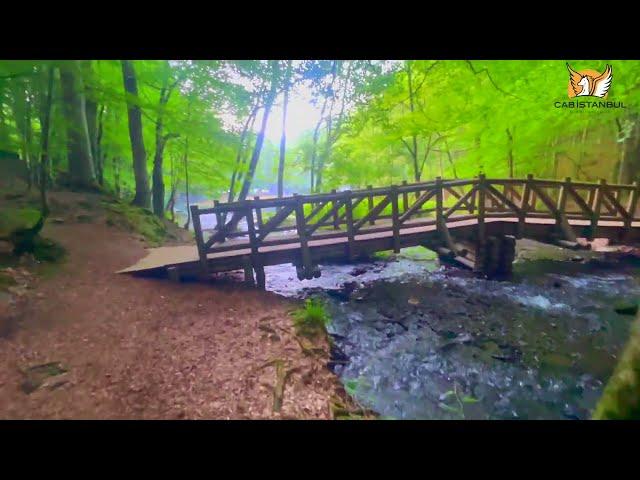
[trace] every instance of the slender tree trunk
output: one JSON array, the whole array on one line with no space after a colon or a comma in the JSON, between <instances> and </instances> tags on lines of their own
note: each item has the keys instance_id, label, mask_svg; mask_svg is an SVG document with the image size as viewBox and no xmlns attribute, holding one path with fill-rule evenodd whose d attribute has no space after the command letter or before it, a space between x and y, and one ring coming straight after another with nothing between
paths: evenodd
<instances>
[{"instance_id":1,"label":"slender tree trunk","mask_svg":"<svg viewBox=\"0 0 640 480\"><path fill-rule=\"evenodd\" d=\"M277 61L272 61L272 77L270 90L265 102L263 115L260 130L257 136L256 141L247 174L244 179L242 188L237 199L239 201L244 201L248 195L259 159L264 139L265 132L270 111L276 96L278 77L278 65ZM234 213L229 221L225 225L225 230L230 231L235 230L241 218L241 215Z\"/></svg>"},{"instance_id":2,"label":"slender tree trunk","mask_svg":"<svg viewBox=\"0 0 640 480\"><path fill-rule=\"evenodd\" d=\"M513 134L509 128L507 127L506 132L508 139L508 146L507 157L509 174L509 178L514 178L514 168L513 145Z\"/></svg>"},{"instance_id":3,"label":"slender tree trunk","mask_svg":"<svg viewBox=\"0 0 640 480\"><path fill-rule=\"evenodd\" d=\"M328 102L328 97L325 96L322 107L320 117L314 129L312 151L311 157L310 180L310 191L314 193L316 185L317 164L318 144L320 128L325 119L325 113ZM337 70L337 61L334 61L332 65L332 78L330 87L332 90L335 79Z\"/></svg>"},{"instance_id":4,"label":"slender tree trunk","mask_svg":"<svg viewBox=\"0 0 640 480\"><path fill-rule=\"evenodd\" d=\"M113 175L114 189L116 198L121 198L120 175L120 157L114 156L112 160Z\"/></svg>"},{"instance_id":5,"label":"slender tree trunk","mask_svg":"<svg viewBox=\"0 0 640 480\"><path fill-rule=\"evenodd\" d=\"M104 186L104 161L105 157L102 143L104 123L104 117L105 105L101 104L98 116L96 140L96 154L95 158L96 166L96 173L98 182L100 186Z\"/></svg>"},{"instance_id":6,"label":"slender tree trunk","mask_svg":"<svg viewBox=\"0 0 640 480\"><path fill-rule=\"evenodd\" d=\"M97 155L97 122L98 106L95 97L95 93L93 87L94 76L93 75L92 60L85 60L81 62L82 71L81 72L84 86L85 110L87 122L87 126L94 168L97 172L98 169L97 164L98 160Z\"/></svg>"},{"instance_id":7,"label":"slender tree trunk","mask_svg":"<svg viewBox=\"0 0 640 480\"><path fill-rule=\"evenodd\" d=\"M54 82L54 66L49 66L46 99L44 105L42 121L41 142L40 176L40 191L42 215L46 217L49 213L47 197L47 192L48 174L47 174L49 159L49 138L50 122L52 106L52 101Z\"/></svg>"},{"instance_id":8,"label":"slender tree trunk","mask_svg":"<svg viewBox=\"0 0 640 480\"><path fill-rule=\"evenodd\" d=\"M185 148L184 152L183 161L185 172L185 189L186 193L187 213L187 218L186 222L183 227L186 230L188 230L191 219L190 208L189 186L188 163L188 137L185 141Z\"/></svg>"},{"instance_id":9,"label":"slender tree trunk","mask_svg":"<svg viewBox=\"0 0 640 480\"><path fill-rule=\"evenodd\" d=\"M243 126L243 129L241 133L239 143L234 170L232 174L227 202L232 202L234 198L236 182L240 179L240 173L241 165L244 164L245 158L244 154L247 148L246 142L248 134L252 129L255 121L259 106L257 101L256 104L252 109Z\"/></svg>"},{"instance_id":10,"label":"slender tree trunk","mask_svg":"<svg viewBox=\"0 0 640 480\"><path fill-rule=\"evenodd\" d=\"M410 149L413 159L414 174L414 178L416 182L420 182L421 178L421 172L418 165L418 146L417 135L414 133L412 136L412 150ZM413 114L415 110L414 94L413 85L412 70L410 61L408 61L406 69L407 73L409 96L409 100L410 112Z\"/></svg>"},{"instance_id":11,"label":"slender tree trunk","mask_svg":"<svg viewBox=\"0 0 640 480\"><path fill-rule=\"evenodd\" d=\"M169 86L170 67L168 62L164 62L165 69L162 88L161 87L158 113L156 123L156 148L154 157L153 174L153 186L152 190L153 204L153 210L155 215L161 218L164 218L164 208L165 188L163 174L163 157L164 149L169 138L177 136L173 134L164 135L164 115L166 110L166 106L169 100L173 90L177 86L177 81Z\"/></svg>"},{"instance_id":12,"label":"slender tree trunk","mask_svg":"<svg viewBox=\"0 0 640 480\"><path fill-rule=\"evenodd\" d=\"M84 188L95 188L95 175L87 124L85 103L82 80L77 60L61 63L60 70L60 75L63 94L65 119L67 126L67 137L70 181L75 185Z\"/></svg>"},{"instance_id":13,"label":"slender tree trunk","mask_svg":"<svg viewBox=\"0 0 640 480\"><path fill-rule=\"evenodd\" d=\"M451 151L446 140L446 138L443 139L443 140L449 164L451 165L453 176L457 179L458 177L453 159L451 153Z\"/></svg>"},{"instance_id":14,"label":"slender tree trunk","mask_svg":"<svg viewBox=\"0 0 640 480\"><path fill-rule=\"evenodd\" d=\"M287 63L287 67L285 77L285 82L283 104L282 135L281 133L278 170L277 185L277 192L278 198L282 198L284 194L284 172L285 166L286 144L286 123L289 92L292 63L291 59Z\"/></svg>"},{"instance_id":15,"label":"slender tree trunk","mask_svg":"<svg viewBox=\"0 0 640 480\"><path fill-rule=\"evenodd\" d=\"M265 132L271 108L275 99L277 87L278 67L276 61L273 61L272 66L273 72L273 76L271 84L271 88L265 103L261 126L260 130L257 136L256 141L247 174L244 179L242 188L238 196L238 201L244 201L248 195L259 159L264 140Z\"/></svg>"},{"instance_id":16,"label":"slender tree trunk","mask_svg":"<svg viewBox=\"0 0 640 480\"><path fill-rule=\"evenodd\" d=\"M149 208L150 204L150 194L146 160L146 151L144 145L141 115L141 110L138 104L138 94L137 81L134 67L132 62L128 60L121 60L124 87L127 97L127 101L129 132L133 158L133 167L135 178L136 189L133 204L145 208Z\"/></svg>"}]
</instances>

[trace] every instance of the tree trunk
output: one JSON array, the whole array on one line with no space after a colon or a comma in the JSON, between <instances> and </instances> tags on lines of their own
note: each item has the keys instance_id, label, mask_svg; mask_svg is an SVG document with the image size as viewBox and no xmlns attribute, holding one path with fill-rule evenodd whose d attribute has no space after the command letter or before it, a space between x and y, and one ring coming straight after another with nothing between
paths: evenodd
<instances>
[{"instance_id":1,"label":"tree trunk","mask_svg":"<svg viewBox=\"0 0 640 480\"><path fill-rule=\"evenodd\" d=\"M507 127L506 132L508 139L508 146L507 157L509 174L509 178L514 178L514 168L513 145L513 134Z\"/></svg>"},{"instance_id":2,"label":"tree trunk","mask_svg":"<svg viewBox=\"0 0 640 480\"><path fill-rule=\"evenodd\" d=\"M246 149L246 143L248 134L253 127L258 110L258 101L252 109L244 124L240 137L238 150L236 158L236 163L232 174L227 202L232 202L235 194L235 187L237 180L239 180L241 166L245 161L244 153Z\"/></svg>"},{"instance_id":3,"label":"tree trunk","mask_svg":"<svg viewBox=\"0 0 640 480\"><path fill-rule=\"evenodd\" d=\"M129 135L132 149L133 161L133 167L135 178L135 187L136 189L133 204L145 208L149 208L150 204L150 193L146 162L146 153L144 145L141 115L141 110L138 104L138 95L137 82L134 67L131 61L127 60L121 60L124 87L127 97L128 120L129 126Z\"/></svg>"},{"instance_id":4,"label":"tree trunk","mask_svg":"<svg viewBox=\"0 0 640 480\"><path fill-rule=\"evenodd\" d=\"M113 175L114 187L116 198L120 198L121 194L120 181L120 157L114 156L112 160Z\"/></svg>"},{"instance_id":5,"label":"tree trunk","mask_svg":"<svg viewBox=\"0 0 640 480\"><path fill-rule=\"evenodd\" d=\"M188 230L191 219L190 210L189 186L188 163L188 137L185 141L185 147L183 160L185 171L185 188L186 194L187 214L187 218L186 222L183 227L186 230Z\"/></svg>"},{"instance_id":6,"label":"tree trunk","mask_svg":"<svg viewBox=\"0 0 640 480\"><path fill-rule=\"evenodd\" d=\"M278 65L277 61L272 61L272 71L273 71L270 90L266 100L260 130L257 136L256 141L250 163L249 169L244 179L242 188L238 196L237 201L244 201L248 195L255 172L260 155L264 139L265 132L270 111L276 96L278 77ZM224 231L230 231L235 230L241 218L241 214L234 213L228 223L225 224Z\"/></svg>"},{"instance_id":7,"label":"tree trunk","mask_svg":"<svg viewBox=\"0 0 640 480\"><path fill-rule=\"evenodd\" d=\"M259 159L264 140L267 123L271 108L275 99L277 86L278 68L277 62L273 61L272 65L273 73L271 84L271 88L265 103L260 131L257 136L256 141L247 174L244 179L242 188L238 196L238 201L244 201L248 195Z\"/></svg>"},{"instance_id":8,"label":"tree trunk","mask_svg":"<svg viewBox=\"0 0 640 480\"><path fill-rule=\"evenodd\" d=\"M95 174L87 124L85 103L82 79L79 66L77 60L61 63L60 70L60 75L63 94L64 106L63 110L67 126L67 138L69 165L69 175L72 184L84 188L95 188Z\"/></svg>"},{"instance_id":9,"label":"tree trunk","mask_svg":"<svg viewBox=\"0 0 640 480\"><path fill-rule=\"evenodd\" d=\"M413 157L414 176L415 182L420 182L422 173L419 169L418 162L418 148L417 135L413 133L412 137L412 141L413 149L410 151ZM413 114L415 110L414 95L411 63L408 60L407 65L407 73L409 96L409 100L410 112Z\"/></svg>"},{"instance_id":10,"label":"tree trunk","mask_svg":"<svg viewBox=\"0 0 640 480\"><path fill-rule=\"evenodd\" d=\"M105 155L103 149L102 141L104 124L104 117L105 105L101 104L98 115L98 119L96 139L96 154L95 158L97 179L100 186L104 186L104 165Z\"/></svg>"},{"instance_id":11,"label":"tree trunk","mask_svg":"<svg viewBox=\"0 0 640 480\"><path fill-rule=\"evenodd\" d=\"M54 82L54 66L49 66L46 98L43 108L41 140L40 179L40 191L42 215L44 217L48 216L49 212L47 197L48 170L49 156L49 138L50 122L52 106L52 101Z\"/></svg>"},{"instance_id":12,"label":"tree trunk","mask_svg":"<svg viewBox=\"0 0 640 480\"><path fill-rule=\"evenodd\" d=\"M290 59L287 63L287 68L285 76L285 85L283 103L283 109L282 132L280 144L277 185L277 192L278 198L282 198L284 194L284 171L285 165L286 143L286 125L288 101L289 93L292 62Z\"/></svg>"},{"instance_id":13,"label":"tree trunk","mask_svg":"<svg viewBox=\"0 0 640 480\"><path fill-rule=\"evenodd\" d=\"M317 146L319 138L320 127L325 120L325 113L328 101L328 97L325 97L321 111L320 118L317 123L314 130L312 150L310 166L310 190L312 194L315 190L316 184L317 164ZM334 84L337 68L337 61L334 61L332 65L332 80L330 85L332 89Z\"/></svg>"},{"instance_id":14,"label":"tree trunk","mask_svg":"<svg viewBox=\"0 0 640 480\"><path fill-rule=\"evenodd\" d=\"M98 109L92 84L93 82L92 60L86 60L82 62L82 77L84 86L85 108L87 122L87 126L92 156L94 162L94 168L97 172L97 119Z\"/></svg>"}]
</instances>

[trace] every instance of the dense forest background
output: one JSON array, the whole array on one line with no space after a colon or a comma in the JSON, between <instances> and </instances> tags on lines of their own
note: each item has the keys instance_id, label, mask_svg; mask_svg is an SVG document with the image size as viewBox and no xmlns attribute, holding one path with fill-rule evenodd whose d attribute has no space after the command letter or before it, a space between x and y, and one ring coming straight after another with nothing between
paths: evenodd
<instances>
[{"instance_id":1,"label":"dense forest background","mask_svg":"<svg viewBox=\"0 0 640 480\"><path fill-rule=\"evenodd\" d=\"M0 167L21 170L30 188L41 189L42 195L55 186L104 190L172 219L191 201L240 200L257 195L280 195L428 180L438 176L447 178L476 176L480 171L494 177L521 177L529 173L545 178L605 179L618 184L637 180L640 161L640 61L568 61L572 68L602 71L611 64L614 78L606 100L624 104L625 108L556 108L555 102L567 102L569 75L565 61L464 61L268 60L218 61L108 60L50 61L0 61ZM288 109L293 102L308 102L316 118L292 117ZM292 139L287 130L308 126ZM268 132L280 132L270 139Z\"/></svg>"}]
</instances>

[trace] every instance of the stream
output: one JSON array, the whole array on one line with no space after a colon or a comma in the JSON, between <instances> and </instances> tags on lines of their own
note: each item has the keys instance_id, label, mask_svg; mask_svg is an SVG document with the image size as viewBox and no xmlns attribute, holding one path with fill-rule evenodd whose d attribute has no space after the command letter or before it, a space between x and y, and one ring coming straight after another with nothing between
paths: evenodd
<instances>
[{"instance_id":1,"label":"stream","mask_svg":"<svg viewBox=\"0 0 640 480\"><path fill-rule=\"evenodd\" d=\"M322 276L317 279L298 281L291 265L267 267L267 289L284 296L298 298L315 297L324 301L332 320L328 330L334 341L333 356L329 366L341 378L347 389L361 405L378 413L382 418L411 419L588 419L626 341L633 316L615 313L614 305L640 299L640 263L620 260L612 260L605 254L594 252L574 252L525 240L519 242L513 277L506 282L477 278L470 272L440 265L434 253L420 247L403 250L400 254L381 255L366 263L321 266Z\"/></svg>"}]
</instances>

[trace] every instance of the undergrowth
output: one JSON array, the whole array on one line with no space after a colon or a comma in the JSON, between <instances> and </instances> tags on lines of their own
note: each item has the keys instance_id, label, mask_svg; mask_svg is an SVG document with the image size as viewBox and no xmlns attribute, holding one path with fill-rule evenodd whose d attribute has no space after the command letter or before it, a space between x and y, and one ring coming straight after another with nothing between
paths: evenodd
<instances>
[{"instance_id":1,"label":"undergrowth","mask_svg":"<svg viewBox=\"0 0 640 480\"><path fill-rule=\"evenodd\" d=\"M299 335L310 337L314 337L326 332L326 327L329 323L330 319L326 311L324 304L319 300L310 298L306 300L303 307L293 312L293 323Z\"/></svg>"}]
</instances>

